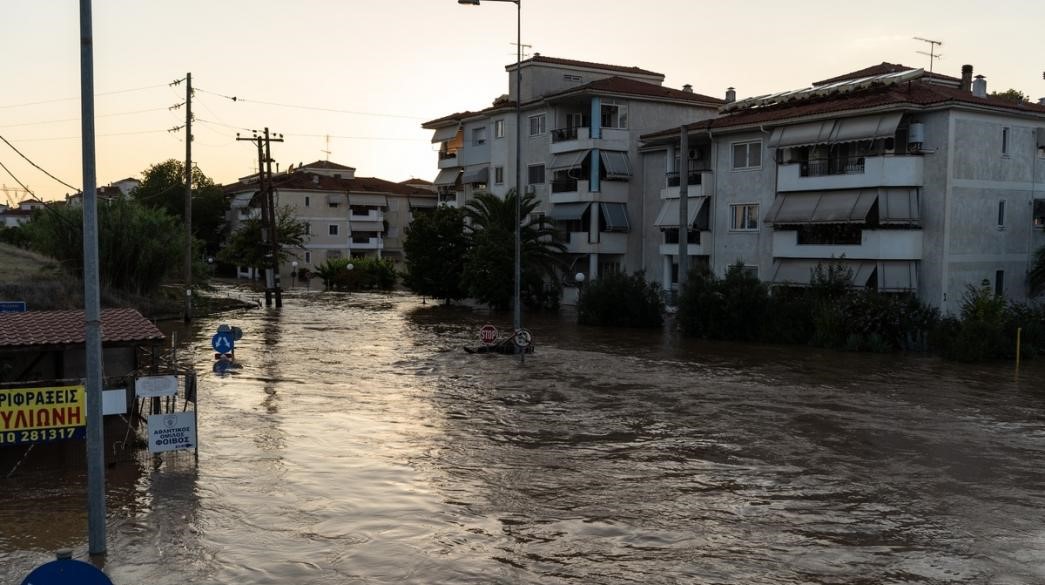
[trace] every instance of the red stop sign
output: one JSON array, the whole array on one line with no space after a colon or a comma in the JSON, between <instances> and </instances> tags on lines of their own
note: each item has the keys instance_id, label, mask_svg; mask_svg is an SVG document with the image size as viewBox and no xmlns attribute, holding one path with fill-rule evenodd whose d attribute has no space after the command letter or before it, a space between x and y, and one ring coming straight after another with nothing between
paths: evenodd
<instances>
[{"instance_id":1,"label":"red stop sign","mask_svg":"<svg viewBox=\"0 0 1045 585\"><path fill-rule=\"evenodd\" d=\"M496 342L498 334L496 327L490 324L485 324L480 331L480 339L483 344L487 345L491 345Z\"/></svg>"}]
</instances>

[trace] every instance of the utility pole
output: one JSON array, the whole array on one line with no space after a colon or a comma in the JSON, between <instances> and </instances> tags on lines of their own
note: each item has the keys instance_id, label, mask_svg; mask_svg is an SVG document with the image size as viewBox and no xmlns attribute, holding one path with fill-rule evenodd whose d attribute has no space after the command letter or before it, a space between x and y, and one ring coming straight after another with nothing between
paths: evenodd
<instances>
[{"instance_id":1,"label":"utility pole","mask_svg":"<svg viewBox=\"0 0 1045 585\"><path fill-rule=\"evenodd\" d=\"M99 275L94 105L92 0L80 0L81 111L83 184L83 242L84 264L86 416L88 551L92 555L105 555L107 550L106 541L105 468L102 390L102 340Z\"/></svg>"},{"instance_id":2,"label":"utility pole","mask_svg":"<svg viewBox=\"0 0 1045 585\"><path fill-rule=\"evenodd\" d=\"M282 298L279 273L279 250L277 236L278 215L275 208L273 183L271 173L271 157L270 142L284 142L282 135L277 134L275 138L271 137L267 126L261 135L256 132L249 138L241 137L237 134L236 140L254 142L258 151L258 171L259 189L256 196L260 197L262 214L261 245L271 260L265 268L265 306L272 307L274 301L277 308L282 308Z\"/></svg>"},{"instance_id":3,"label":"utility pole","mask_svg":"<svg viewBox=\"0 0 1045 585\"><path fill-rule=\"evenodd\" d=\"M189 72L184 79L175 80L169 86L176 86L184 82L186 83L186 98L184 102L170 107L172 111L184 106L186 110L186 120L184 126L172 128L168 132L175 132L185 128L185 143L186 147L184 175L185 185L185 225L186 231L184 276L185 280L185 291L184 323L192 322L192 272L193 250L192 219L192 124L193 120L192 109L192 99L193 95L191 72Z\"/></svg>"}]
</instances>

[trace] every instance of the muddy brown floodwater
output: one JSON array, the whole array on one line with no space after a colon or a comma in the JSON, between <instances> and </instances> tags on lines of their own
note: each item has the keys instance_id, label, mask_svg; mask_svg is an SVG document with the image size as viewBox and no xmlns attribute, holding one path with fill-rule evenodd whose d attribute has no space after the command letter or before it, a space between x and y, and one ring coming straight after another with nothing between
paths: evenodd
<instances>
[{"instance_id":1,"label":"muddy brown floodwater","mask_svg":"<svg viewBox=\"0 0 1045 585\"><path fill-rule=\"evenodd\" d=\"M1045 366L1031 362L1016 378L1011 364L967 367L920 356L846 354L806 348L692 343L662 332L579 328L568 317L524 316L539 346L523 365L505 356L468 355L461 350L490 316L480 311L435 307L407 294L320 294L291 292L282 311L258 310L206 319L180 334L200 369L200 456L137 457L108 469L109 553L104 568L117 585L435 583L723 583L756 584L843 583L1045 583ZM0 483L0 582L15 584L62 546L86 553L84 470L31 467ZM244 368L224 378L210 373L209 337L221 321L240 326L246 334L236 349Z\"/></svg>"}]
</instances>

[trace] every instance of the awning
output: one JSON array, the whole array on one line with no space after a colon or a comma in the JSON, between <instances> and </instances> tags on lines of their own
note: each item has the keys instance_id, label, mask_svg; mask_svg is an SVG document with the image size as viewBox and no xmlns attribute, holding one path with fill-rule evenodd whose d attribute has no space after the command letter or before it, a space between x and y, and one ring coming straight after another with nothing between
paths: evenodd
<instances>
[{"instance_id":1,"label":"awning","mask_svg":"<svg viewBox=\"0 0 1045 585\"><path fill-rule=\"evenodd\" d=\"M457 134L460 128L460 124L449 126L437 129L434 134L432 139L432 143L441 143L453 139Z\"/></svg>"},{"instance_id":2,"label":"awning","mask_svg":"<svg viewBox=\"0 0 1045 585\"><path fill-rule=\"evenodd\" d=\"M626 204L622 203L600 203L601 214L608 232L626 232L630 231L630 226L626 210Z\"/></svg>"},{"instance_id":3,"label":"awning","mask_svg":"<svg viewBox=\"0 0 1045 585\"><path fill-rule=\"evenodd\" d=\"M590 202L579 202L575 203L554 204L549 215L552 220L559 221L579 221L590 206Z\"/></svg>"},{"instance_id":4,"label":"awning","mask_svg":"<svg viewBox=\"0 0 1045 585\"><path fill-rule=\"evenodd\" d=\"M576 168L581 166L589 153L587 150L577 151L554 154L552 160L548 167L551 170L563 170Z\"/></svg>"},{"instance_id":5,"label":"awning","mask_svg":"<svg viewBox=\"0 0 1045 585\"><path fill-rule=\"evenodd\" d=\"M410 208L435 208L438 204L436 197L428 198L411 197L407 200Z\"/></svg>"},{"instance_id":6,"label":"awning","mask_svg":"<svg viewBox=\"0 0 1045 585\"><path fill-rule=\"evenodd\" d=\"M880 115L841 119L836 121L831 137L830 142L835 143L840 143L864 140L870 140L893 137L899 124L902 114L897 112Z\"/></svg>"},{"instance_id":7,"label":"awning","mask_svg":"<svg viewBox=\"0 0 1045 585\"><path fill-rule=\"evenodd\" d=\"M339 205L345 203L344 195L338 194L327 194L327 203L331 205Z\"/></svg>"},{"instance_id":8,"label":"awning","mask_svg":"<svg viewBox=\"0 0 1045 585\"><path fill-rule=\"evenodd\" d=\"M708 203L708 197L687 197L687 209L688 225L703 230L709 229L707 213L700 213L705 210ZM665 228L679 228L680 199L667 199L663 204L654 223L654 227ZM697 223L698 214L703 218Z\"/></svg>"},{"instance_id":9,"label":"awning","mask_svg":"<svg viewBox=\"0 0 1045 585\"><path fill-rule=\"evenodd\" d=\"M450 168L441 170L434 181L435 186L449 186L456 185L461 174L462 170L458 168Z\"/></svg>"},{"instance_id":10,"label":"awning","mask_svg":"<svg viewBox=\"0 0 1045 585\"><path fill-rule=\"evenodd\" d=\"M920 224L920 201L918 190L913 188L899 189L881 189L878 194L879 210L879 223L884 224Z\"/></svg>"},{"instance_id":11,"label":"awning","mask_svg":"<svg viewBox=\"0 0 1045 585\"><path fill-rule=\"evenodd\" d=\"M793 224L836 223L866 223L868 214L878 196L878 190L841 190L836 191L802 192L781 194L777 196L765 219L765 223L778 225Z\"/></svg>"},{"instance_id":12,"label":"awning","mask_svg":"<svg viewBox=\"0 0 1045 585\"><path fill-rule=\"evenodd\" d=\"M465 170L462 179L462 183L467 184L484 183L488 183L489 175L489 167L485 165L482 166L472 167Z\"/></svg>"},{"instance_id":13,"label":"awning","mask_svg":"<svg viewBox=\"0 0 1045 585\"><path fill-rule=\"evenodd\" d=\"M767 145L771 148L780 148L805 146L828 143L836 122L832 121L827 121L793 125L774 129Z\"/></svg>"},{"instance_id":14,"label":"awning","mask_svg":"<svg viewBox=\"0 0 1045 585\"><path fill-rule=\"evenodd\" d=\"M364 206L387 207L387 200L385 195L349 193L349 202L351 206Z\"/></svg>"},{"instance_id":15,"label":"awning","mask_svg":"<svg viewBox=\"0 0 1045 585\"><path fill-rule=\"evenodd\" d=\"M380 221L354 221L350 221L350 231L355 233L366 232L384 232L384 224Z\"/></svg>"},{"instance_id":16,"label":"awning","mask_svg":"<svg viewBox=\"0 0 1045 585\"><path fill-rule=\"evenodd\" d=\"M599 150L600 158L604 166L607 178L626 178L631 177L632 173L627 153L615 151L607 151Z\"/></svg>"},{"instance_id":17,"label":"awning","mask_svg":"<svg viewBox=\"0 0 1045 585\"><path fill-rule=\"evenodd\" d=\"M781 259L776 262L772 280L772 284L806 286L811 283L815 269L821 265L826 269L830 264L840 264L852 271L851 286L855 288L866 288L871 287L883 292L898 292L913 291L917 289L917 266L915 261L889 261L826 259Z\"/></svg>"},{"instance_id":18,"label":"awning","mask_svg":"<svg viewBox=\"0 0 1045 585\"><path fill-rule=\"evenodd\" d=\"M239 208L244 208L249 206L254 195L253 191L248 193L240 193L234 196L230 203L230 208L234 209Z\"/></svg>"}]
</instances>

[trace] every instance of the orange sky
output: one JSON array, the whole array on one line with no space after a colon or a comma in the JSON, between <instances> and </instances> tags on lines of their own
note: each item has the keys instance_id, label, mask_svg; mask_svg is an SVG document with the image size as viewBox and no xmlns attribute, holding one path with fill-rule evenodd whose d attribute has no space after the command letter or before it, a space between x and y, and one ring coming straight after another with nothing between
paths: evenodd
<instances>
[{"instance_id":1,"label":"orange sky","mask_svg":"<svg viewBox=\"0 0 1045 585\"><path fill-rule=\"evenodd\" d=\"M507 89L504 65L514 62L515 5L502 2L463 7L452 0L302 0L292 3L263 0L182 0L178 2L94 0L98 182L102 184L139 174L152 163L184 156L183 135L166 130L183 123L183 112L166 109L184 98L183 90L167 86L191 70L196 87L194 161L219 183L254 172L256 152L249 143L235 141L235 133L267 126L287 139L272 150L281 167L324 158L328 134L331 160L356 167L358 175L400 180L411 177L434 178L437 157L420 122L460 110L481 108ZM936 69L957 77L964 62L988 77L989 90L1016 87L1035 99L1045 95L1040 28L1045 19L1045 1L1000 0L989 5L971 0L861 3L826 1L705 3L688 0L523 0L523 41L544 55L648 68L667 74L666 84L675 87L691 82L697 92L718 96L734 85L740 97L805 86L808 82L885 61L924 67L929 59L915 52L928 48L911 36L943 40ZM0 28L4 52L0 98L0 133L38 164L69 184L80 185L78 1L74 0L4 0ZM59 199L70 190L45 176L0 143L0 161L43 199ZM15 181L0 169L0 185L15 187ZM0 192L0 202L21 196Z\"/></svg>"}]
</instances>

